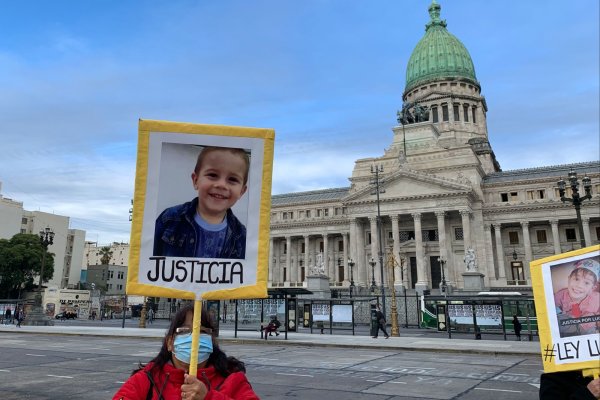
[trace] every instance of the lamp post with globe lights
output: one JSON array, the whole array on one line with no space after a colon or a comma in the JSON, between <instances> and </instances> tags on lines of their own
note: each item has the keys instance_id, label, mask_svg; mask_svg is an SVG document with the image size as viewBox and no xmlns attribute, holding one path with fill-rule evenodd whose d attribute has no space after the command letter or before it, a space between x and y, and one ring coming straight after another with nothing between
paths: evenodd
<instances>
[{"instance_id":1,"label":"lamp post with globe lights","mask_svg":"<svg viewBox=\"0 0 600 400\"><path fill-rule=\"evenodd\" d=\"M568 175L569 185L572 191L571 198L565 197L566 187L566 183L562 178L557 182L559 190L559 194L562 202L570 202L575 208L580 237L581 248L586 246L583 226L580 209L584 200L592 199L591 191L592 187L591 180L588 176L584 176L582 182L585 193L582 197L579 191L579 183L577 174L572 167Z\"/></svg>"},{"instance_id":2,"label":"lamp post with globe lights","mask_svg":"<svg viewBox=\"0 0 600 400\"><path fill-rule=\"evenodd\" d=\"M42 255L38 289L38 291L35 297L35 302L32 310L28 313L23 325L45 326L54 325L54 321L46 315L43 306L43 299L42 288L44 271L46 260L46 254L50 245L52 245L55 234L50 227L47 227L39 232L40 242L42 249Z\"/></svg>"}]
</instances>

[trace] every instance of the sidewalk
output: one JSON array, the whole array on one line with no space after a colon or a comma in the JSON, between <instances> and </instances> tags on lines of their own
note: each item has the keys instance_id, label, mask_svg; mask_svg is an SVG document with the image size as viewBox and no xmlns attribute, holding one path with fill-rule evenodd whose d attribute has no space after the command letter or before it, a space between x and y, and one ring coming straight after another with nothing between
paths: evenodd
<instances>
[{"instance_id":1,"label":"sidewalk","mask_svg":"<svg viewBox=\"0 0 600 400\"><path fill-rule=\"evenodd\" d=\"M461 339L455 338L430 337L411 331L401 332L401 337L391 337L387 340L382 336L376 339L363 335L345 335L290 332L286 341L284 332L277 336L271 336L266 341L260 337L260 332L254 331L238 331L236 339L233 330L222 327L219 333L219 340L223 342L247 344L320 346L363 348L375 348L391 350L401 350L447 352L513 355L540 355L540 342ZM57 325L53 326L23 326L19 329L14 325L0 325L0 333L22 333L84 335L120 337L150 338L160 340L165 336L165 328L150 328L86 326Z\"/></svg>"}]
</instances>

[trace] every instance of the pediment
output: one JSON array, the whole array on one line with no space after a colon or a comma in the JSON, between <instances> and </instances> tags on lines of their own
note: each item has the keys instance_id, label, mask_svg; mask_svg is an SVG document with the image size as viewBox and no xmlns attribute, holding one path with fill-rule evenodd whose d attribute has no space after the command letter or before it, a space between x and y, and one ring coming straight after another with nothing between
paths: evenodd
<instances>
[{"instance_id":1,"label":"pediment","mask_svg":"<svg viewBox=\"0 0 600 400\"><path fill-rule=\"evenodd\" d=\"M380 187L384 189L385 193L380 193L380 200L401 198L438 197L446 197L449 195L470 193L473 190L469 181L464 177L456 180L407 169L402 167L401 169L393 173L382 178L383 183ZM373 201L374 185L367 185L351 192L342 201L349 202Z\"/></svg>"}]
</instances>

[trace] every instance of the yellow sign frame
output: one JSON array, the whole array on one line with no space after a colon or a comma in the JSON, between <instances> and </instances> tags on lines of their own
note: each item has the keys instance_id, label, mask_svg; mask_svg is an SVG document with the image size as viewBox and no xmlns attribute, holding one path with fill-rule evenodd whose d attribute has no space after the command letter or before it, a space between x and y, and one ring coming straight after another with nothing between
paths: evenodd
<instances>
[{"instance_id":1,"label":"yellow sign frame","mask_svg":"<svg viewBox=\"0 0 600 400\"><path fill-rule=\"evenodd\" d=\"M553 372L577 370L600 370L600 357L591 360L557 363L560 357L561 343L566 346L566 339L554 336L552 327L554 323L551 319L547 304L550 295L554 302L552 283L547 278L553 265L560 265L560 261L568 262L580 258L594 257L600 254L600 244L532 261L530 265L532 284L537 317L543 366L545 372L549 373ZM563 354L571 355L575 353L571 348L563 349ZM585 343L581 344L579 339L572 339L578 341L578 345L585 346ZM596 355L595 347L591 352ZM600 335L596 335L599 341Z\"/></svg>"},{"instance_id":2,"label":"yellow sign frame","mask_svg":"<svg viewBox=\"0 0 600 400\"><path fill-rule=\"evenodd\" d=\"M273 129L224 126L140 119L139 123L137 160L130 253L126 290L127 294L195 300L214 300L238 298L267 298L267 291L270 227L271 190L275 133ZM206 291L201 293L144 283L140 283L140 254L142 242L142 234L148 182L150 137L156 133L170 133L185 135L202 135L213 136L212 141L217 140L216 136L227 138L252 138L262 140L263 150L259 210L256 276L256 283L252 285L247 285L234 288Z\"/></svg>"}]
</instances>

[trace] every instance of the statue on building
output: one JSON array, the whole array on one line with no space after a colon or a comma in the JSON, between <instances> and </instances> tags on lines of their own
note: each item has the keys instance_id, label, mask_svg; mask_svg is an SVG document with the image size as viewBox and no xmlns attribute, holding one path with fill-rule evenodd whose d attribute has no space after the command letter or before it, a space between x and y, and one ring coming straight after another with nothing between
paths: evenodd
<instances>
[{"instance_id":1,"label":"statue on building","mask_svg":"<svg viewBox=\"0 0 600 400\"><path fill-rule=\"evenodd\" d=\"M406 125L420 122L424 122L429 120L429 112L428 107L416 102L413 103L409 102L405 102L401 110L397 112L398 122L403 125Z\"/></svg>"},{"instance_id":2,"label":"statue on building","mask_svg":"<svg viewBox=\"0 0 600 400\"><path fill-rule=\"evenodd\" d=\"M323 253L318 253L317 256L316 261L314 265L310 267L310 274L313 275L325 275L325 269L323 259Z\"/></svg>"},{"instance_id":3,"label":"statue on building","mask_svg":"<svg viewBox=\"0 0 600 400\"><path fill-rule=\"evenodd\" d=\"M469 272L476 272L478 268L477 263L477 257L474 249L470 248L468 248L465 255L464 260L464 261L466 265L466 271Z\"/></svg>"}]
</instances>

